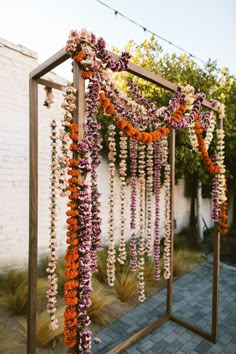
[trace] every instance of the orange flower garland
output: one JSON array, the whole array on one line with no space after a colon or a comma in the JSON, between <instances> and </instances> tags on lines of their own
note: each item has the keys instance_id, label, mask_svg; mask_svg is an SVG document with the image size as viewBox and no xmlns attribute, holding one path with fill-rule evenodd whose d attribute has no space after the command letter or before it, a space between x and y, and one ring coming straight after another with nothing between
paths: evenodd
<instances>
[{"instance_id":1,"label":"orange flower garland","mask_svg":"<svg viewBox=\"0 0 236 354\"><path fill-rule=\"evenodd\" d=\"M79 181L78 161L74 159L70 159L69 162L70 169L68 171L68 175L72 176L68 180L68 186L67 188L70 193L69 196L70 201L66 204L70 209L65 213L68 217L66 221L67 223L67 234L66 232L67 239L66 241L68 245L65 257L65 275L68 280L64 283L64 299L66 306L64 315L65 319L64 336L64 342L67 347L72 348L77 344L77 323L78 323L76 306L78 303L78 292L79 280L78 282L79 267L78 258L79 260L78 243L78 199L79 191L78 187ZM78 138L78 128L77 124L68 124L69 131L69 135L73 142L70 146L70 151L75 151L75 146L77 146ZM65 353L73 353L76 351L70 350Z\"/></svg>"},{"instance_id":2,"label":"orange flower garland","mask_svg":"<svg viewBox=\"0 0 236 354\"><path fill-rule=\"evenodd\" d=\"M208 171L212 174L219 174L221 170L220 166L219 166L216 164L214 164L209 156L204 138L202 137L202 133L203 131L199 122L197 120L194 127L194 131L197 137L198 142L198 146L199 152L200 152L203 159L205 165Z\"/></svg>"},{"instance_id":3,"label":"orange flower garland","mask_svg":"<svg viewBox=\"0 0 236 354\"><path fill-rule=\"evenodd\" d=\"M100 105L101 108L103 109L104 113L110 115L124 135L146 144L149 144L160 139L161 137L166 135L169 134L170 129L166 127L160 128L157 130L153 132L147 133L149 132L142 132L132 126L129 122L124 119L118 118L116 115L115 108L110 99L106 97L104 92L102 90L99 95ZM181 106L179 110L174 114L174 117L176 113L176 115L175 119L179 119L179 118L181 114L184 110L182 106Z\"/></svg>"}]
</instances>

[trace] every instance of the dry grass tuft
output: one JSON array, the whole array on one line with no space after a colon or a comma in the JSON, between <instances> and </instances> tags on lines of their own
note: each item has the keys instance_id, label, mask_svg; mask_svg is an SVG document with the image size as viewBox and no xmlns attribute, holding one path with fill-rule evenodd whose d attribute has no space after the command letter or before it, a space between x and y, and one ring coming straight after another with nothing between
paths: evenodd
<instances>
[{"instance_id":1,"label":"dry grass tuft","mask_svg":"<svg viewBox=\"0 0 236 354\"><path fill-rule=\"evenodd\" d=\"M133 296L137 294L137 286L136 273L131 272L128 268L129 267L126 267L120 272L116 275L116 277L114 289L116 292L118 299L119 299L123 302L125 302L132 298Z\"/></svg>"},{"instance_id":2,"label":"dry grass tuft","mask_svg":"<svg viewBox=\"0 0 236 354\"><path fill-rule=\"evenodd\" d=\"M91 295L91 299L92 303L89 309L88 310L88 314L92 321L97 324L104 326L108 323L110 319L110 315L108 310L108 306L113 304L117 301L114 295L108 290L99 282L94 279L93 280L93 291Z\"/></svg>"},{"instance_id":3,"label":"dry grass tuft","mask_svg":"<svg viewBox=\"0 0 236 354\"><path fill-rule=\"evenodd\" d=\"M197 265L202 263L205 259L204 255L198 251L191 250L187 249L183 249L183 250L176 251L174 257L174 266L173 268L174 274L172 274L176 277L180 276L193 270Z\"/></svg>"},{"instance_id":4,"label":"dry grass tuft","mask_svg":"<svg viewBox=\"0 0 236 354\"><path fill-rule=\"evenodd\" d=\"M27 314L26 313L28 292L28 288L27 283L24 279L24 281L20 283L13 294L10 290L9 292L5 292L0 298L0 305L4 305L3 306L8 308L12 314L17 315Z\"/></svg>"},{"instance_id":5,"label":"dry grass tuft","mask_svg":"<svg viewBox=\"0 0 236 354\"><path fill-rule=\"evenodd\" d=\"M12 269L14 270L10 270L5 273L0 274L0 294L9 293L15 293L16 290L22 282L27 281L27 272L25 271L20 271L16 270Z\"/></svg>"},{"instance_id":6,"label":"dry grass tuft","mask_svg":"<svg viewBox=\"0 0 236 354\"><path fill-rule=\"evenodd\" d=\"M13 293L12 290L5 290L4 294L0 297L0 305L4 306L5 307L14 315L25 315L27 311L28 288L28 286L26 280L23 280L18 286ZM37 303L39 306L39 308L45 307L47 301L46 296L47 284L47 280L45 279L39 279L37 282Z\"/></svg>"},{"instance_id":7,"label":"dry grass tuft","mask_svg":"<svg viewBox=\"0 0 236 354\"><path fill-rule=\"evenodd\" d=\"M62 339L58 337L60 337L63 333L64 329L63 327L64 323L64 308L61 308L57 310L56 315L58 319L59 323L59 327L57 330L53 331L49 329L50 319L48 314L45 310L37 315L36 332L36 343L37 347L42 348L48 347L49 346L53 348L55 348L58 344L62 344ZM26 338L27 334L27 323L25 319L19 321L20 327L20 333L23 338Z\"/></svg>"},{"instance_id":8,"label":"dry grass tuft","mask_svg":"<svg viewBox=\"0 0 236 354\"><path fill-rule=\"evenodd\" d=\"M94 278L95 278L100 282L106 284L107 282L107 248L105 248L101 251L97 252L97 263L98 271L94 273Z\"/></svg>"}]
</instances>

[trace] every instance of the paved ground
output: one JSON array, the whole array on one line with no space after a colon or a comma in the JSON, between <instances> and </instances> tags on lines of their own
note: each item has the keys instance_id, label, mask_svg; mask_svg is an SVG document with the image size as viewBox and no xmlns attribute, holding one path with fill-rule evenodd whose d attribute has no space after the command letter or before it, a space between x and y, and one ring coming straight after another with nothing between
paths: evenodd
<instances>
[{"instance_id":1,"label":"paved ground","mask_svg":"<svg viewBox=\"0 0 236 354\"><path fill-rule=\"evenodd\" d=\"M184 353L193 354L198 353L202 354L209 353L236 354L236 271L226 267L221 267L220 278L220 297L219 320L219 336L217 344L213 344L197 335L174 323L170 320L123 352L128 354L143 353L147 354L160 353L173 353L180 354ZM208 262L196 268L193 272L184 276L175 282L174 287L174 304L173 311L175 315L197 325L206 331L210 331L211 325L211 291L212 267ZM110 327L103 330L98 334L102 341L100 344L93 344L92 354L104 354L125 339L161 316L165 311L166 290L165 289L113 323Z\"/></svg>"}]
</instances>

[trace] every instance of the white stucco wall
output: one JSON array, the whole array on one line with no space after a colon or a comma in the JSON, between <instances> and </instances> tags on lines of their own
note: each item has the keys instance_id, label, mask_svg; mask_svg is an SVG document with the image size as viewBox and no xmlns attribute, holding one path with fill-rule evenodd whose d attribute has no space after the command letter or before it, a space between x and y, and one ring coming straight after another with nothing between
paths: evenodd
<instances>
[{"instance_id":1,"label":"white stucco wall","mask_svg":"<svg viewBox=\"0 0 236 354\"><path fill-rule=\"evenodd\" d=\"M0 215L0 269L14 265L20 267L27 265L28 249L28 239L29 233L28 229L29 187L29 145L28 78L29 74L37 65L37 54L21 46L17 46L0 38L0 117L1 121L0 144L0 198L1 202ZM44 94L43 88L39 86L39 255L47 252L48 248L49 226L49 209L50 143L49 135L50 131L49 125L52 118L59 120L63 114L61 109L62 95L59 91L54 91L55 101L50 110L43 106ZM184 181L180 180L176 186L175 197L175 215L177 232L188 225L189 218L190 200L184 197ZM107 232L109 195L108 164L104 160L99 169L99 186L102 193L102 229L103 243L107 242ZM62 197L59 201L58 222L58 232L59 248L62 252L65 247L65 201ZM209 200L203 199L203 214L208 226L211 225ZM117 208L115 229L117 239L119 235L119 187L116 191ZM127 192L127 237L129 237L129 191L128 187ZM163 204L164 192L162 189L161 196L162 205L161 212L161 220L163 221L164 211ZM52 81L55 74L50 74ZM117 178L117 186L120 183ZM61 79L62 84L66 82ZM161 231L163 232L163 225Z\"/></svg>"}]
</instances>

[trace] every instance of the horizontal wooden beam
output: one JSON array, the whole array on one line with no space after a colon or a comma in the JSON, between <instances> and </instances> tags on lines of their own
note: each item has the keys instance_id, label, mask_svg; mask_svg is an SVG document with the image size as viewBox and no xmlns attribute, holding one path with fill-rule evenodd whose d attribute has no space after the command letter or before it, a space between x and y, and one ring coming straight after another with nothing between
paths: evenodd
<instances>
[{"instance_id":1,"label":"horizontal wooden beam","mask_svg":"<svg viewBox=\"0 0 236 354\"><path fill-rule=\"evenodd\" d=\"M34 79L38 79L49 72L53 69L67 60L70 56L66 53L65 52L63 47L61 50L60 50L40 65L30 73L30 78Z\"/></svg>"},{"instance_id":2,"label":"horizontal wooden beam","mask_svg":"<svg viewBox=\"0 0 236 354\"><path fill-rule=\"evenodd\" d=\"M160 87L168 90L172 92L176 91L178 86L167 80L131 62L129 62L127 72L137 76L146 80ZM30 73L30 78L34 79L38 79L65 61L70 57L66 52L65 54L64 47L55 54L35 69ZM217 112L217 110L212 107L210 103L204 99L203 106ZM117 60L121 57L114 53L109 52L114 60Z\"/></svg>"},{"instance_id":3,"label":"horizontal wooden beam","mask_svg":"<svg viewBox=\"0 0 236 354\"><path fill-rule=\"evenodd\" d=\"M116 354L123 353L124 350L129 347L136 342L160 326L164 323L169 319L169 316L166 314L165 313L162 317L155 321L150 324L146 327L137 332L133 335L119 344L108 352L105 354Z\"/></svg>"},{"instance_id":4,"label":"horizontal wooden beam","mask_svg":"<svg viewBox=\"0 0 236 354\"><path fill-rule=\"evenodd\" d=\"M176 92L178 87L178 85L174 84L171 82L149 71L142 67L138 66L138 65L131 62L129 62L127 72L128 72L139 77L152 83L159 86L160 87L168 90L172 92ZM217 112L217 110L212 107L210 103L206 100L204 100L203 105L205 107ZM116 54L110 52L113 58L113 60L119 60L120 57Z\"/></svg>"},{"instance_id":5,"label":"horizontal wooden beam","mask_svg":"<svg viewBox=\"0 0 236 354\"><path fill-rule=\"evenodd\" d=\"M42 85L46 87L51 87L49 88L55 89L61 91L62 91L65 86L64 84L64 86L61 84L54 82L44 79L41 78L37 80L38 84Z\"/></svg>"},{"instance_id":6,"label":"horizontal wooden beam","mask_svg":"<svg viewBox=\"0 0 236 354\"><path fill-rule=\"evenodd\" d=\"M170 315L170 320L171 320L176 323L182 326L196 334L208 340L209 341L214 342L212 336L212 335L198 327L190 323L183 319L177 317L173 315Z\"/></svg>"}]
</instances>

